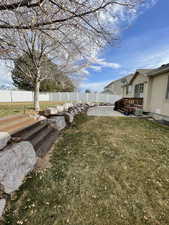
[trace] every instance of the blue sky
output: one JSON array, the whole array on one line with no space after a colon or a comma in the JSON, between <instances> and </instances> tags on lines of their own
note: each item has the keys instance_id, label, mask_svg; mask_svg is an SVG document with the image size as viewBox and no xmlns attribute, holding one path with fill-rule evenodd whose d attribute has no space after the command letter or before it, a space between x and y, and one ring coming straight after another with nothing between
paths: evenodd
<instances>
[{"instance_id":1,"label":"blue sky","mask_svg":"<svg viewBox=\"0 0 169 225\"><path fill-rule=\"evenodd\" d=\"M158 0L154 6L146 9L140 13L140 15L133 21L131 25L121 32L121 36L119 41L112 46L107 46L100 56L108 62L115 63L119 64L119 68L104 67L101 71L95 71L91 69L89 71L90 73L86 80L85 79L81 85L81 90L89 89L93 91L101 91L105 85L114 80L135 71L136 69L143 68L153 68L169 62L169 0Z\"/></svg>"}]
</instances>

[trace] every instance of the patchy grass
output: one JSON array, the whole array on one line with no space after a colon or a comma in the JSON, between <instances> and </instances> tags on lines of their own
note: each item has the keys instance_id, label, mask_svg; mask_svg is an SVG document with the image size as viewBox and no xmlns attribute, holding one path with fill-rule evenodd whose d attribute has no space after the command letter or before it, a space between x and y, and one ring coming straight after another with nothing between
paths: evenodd
<instances>
[{"instance_id":1,"label":"patchy grass","mask_svg":"<svg viewBox=\"0 0 169 225\"><path fill-rule=\"evenodd\" d=\"M25 113L29 112L33 112L34 110L33 111L34 107L33 109L33 103L27 102L18 102L20 103L16 102L18 103L0 103L0 117L1 117L17 114L21 114L27 112ZM49 106L55 106L59 104L64 104L61 102L40 102L41 111L42 110L43 110Z\"/></svg>"},{"instance_id":2,"label":"patchy grass","mask_svg":"<svg viewBox=\"0 0 169 225\"><path fill-rule=\"evenodd\" d=\"M116 118L92 117L88 118L84 116L77 118L77 123L65 132L63 136L57 144L52 154L51 161L52 167L44 171L36 171L29 176L19 191L14 194L9 202L9 208L5 215L3 225L29 224L32 225L94 225L169 225L169 128L152 122L134 118Z\"/></svg>"}]
</instances>

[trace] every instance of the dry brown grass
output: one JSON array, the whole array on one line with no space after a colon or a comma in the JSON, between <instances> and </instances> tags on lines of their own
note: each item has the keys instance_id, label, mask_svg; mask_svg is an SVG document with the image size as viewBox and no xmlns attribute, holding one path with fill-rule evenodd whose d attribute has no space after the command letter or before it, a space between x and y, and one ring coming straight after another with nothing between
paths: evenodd
<instances>
[{"instance_id":1,"label":"dry brown grass","mask_svg":"<svg viewBox=\"0 0 169 225\"><path fill-rule=\"evenodd\" d=\"M29 102L23 102L7 103L2 103L1 101L0 106L0 117L3 117L11 115L27 113L32 113L30 114L34 113L33 107L33 103ZM43 101L45 102L40 102L41 111L42 110L43 110L49 106L55 106L59 104L63 104L63 102L47 102Z\"/></svg>"},{"instance_id":2,"label":"dry brown grass","mask_svg":"<svg viewBox=\"0 0 169 225\"><path fill-rule=\"evenodd\" d=\"M51 159L52 167L45 172L38 174L34 173L25 183L21 189L17 192L16 197L11 203L12 206L5 216L5 225L8 224L16 225L17 221L21 221L25 224L36 225L64 225L68 224L73 225L169 225L169 219L169 128L152 122L133 118L115 118L93 117L87 119L83 117L83 123L79 122L70 129L67 130L56 146ZM27 193L23 200L22 196L25 190ZM22 197L22 205L17 204Z\"/></svg>"}]
</instances>

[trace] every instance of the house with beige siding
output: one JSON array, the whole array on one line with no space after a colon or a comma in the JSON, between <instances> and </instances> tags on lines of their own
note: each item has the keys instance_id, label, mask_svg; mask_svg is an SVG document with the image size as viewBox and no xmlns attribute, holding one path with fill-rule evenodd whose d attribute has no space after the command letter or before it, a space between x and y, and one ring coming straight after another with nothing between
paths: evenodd
<instances>
[{"instance_id":1,"label":"house with beige siding","mask_svg":"<svg viewBox=\"0 0 169 225\"><path fill-rule=\"evenodd\" d=\"M116 95L120 95L123 97L132 97L143 98L144 96L144 89L146 89L146 84L148 79L147 77L147 73L151 70L149 69L139 69L134 73L129 75L121 78L117 80L113 81L105 87L103 93L110 93Z\"/></svg>"},{"instance_id":2,"label":"house with beige siding","mask_svg":"<svg viewBox=\"0 0 169 225\"><path fill-rule=\"evenodd\" d=\"M169 64L165 64L158 68L154 69L140 69L136 70L136 72L120 79L113 81L104 88L104 93L108 92L115 95L121 95L122 97L133 98L142 98L144 99L143 108L144 112L150 113L157 119L163 119L169 121Z\"/></svg>"},{"instance_id":3,"label":"house with beige siding","mask_svg":"<svg viewBox=\"0 0 169 225\"><path fill-rule=\"evenodd\" d=\"M151 114L157 119L162 120L160 119L168 120L169 122L169 64L167 64L155 69L144 69L136 70L136 71L133 76L129 83L124 85L124 93L125 93L124 97L144 98L143 104L143 108L144 112L147 112Z\"/></svg>"},{"instance_id":4,"label":"house with beige siding","mask_svg":"<svg viewBox=\"0 0 169 225\"><path fill-rule=\"evenodd\" d=\"M124 85L130 82L130 81L133 76L133 74L130 74L130 75L123 77L117 80L115 80L108 84L104 89L103 93L106 93L115 95L119 95L123 97L125 96L125 87Z\"/></svg>"},{"instance_id":5,"label":"house with beige siding","mask_svg":"<svg viewBox=\"0 0 169 225\"><path fill-rule=\"evenodd\" d=\"M164 119L169 121L169 64L165 64L167 65L162 65L162 66L156 69L151 70L147 75L148 80L146 86L147 84L146 92L145 90L144 97L144 111L152 113L153 115L154 116L159 119Z\"/></svg>"},{"instance_id":6,"label":"house with beige siding","mask_svg":"<svg viewBox=\"0 0 169 225\"><path fill-rule=\"evenodd\" d=\"M131 79L128 83L124 85L124 97L144 98L144 95L146 91L148 79L147 74L152 70L148 69L138 69L133 75Z\"/></svg>"}]
</instances>

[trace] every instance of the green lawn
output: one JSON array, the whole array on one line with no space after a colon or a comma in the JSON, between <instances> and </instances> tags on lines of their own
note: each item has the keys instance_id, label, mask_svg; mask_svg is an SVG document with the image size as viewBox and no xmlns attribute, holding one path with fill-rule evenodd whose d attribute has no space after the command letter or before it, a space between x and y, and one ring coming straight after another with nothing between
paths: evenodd
<instances>
[{"instance_id":1,"label":"green lawn","mask_svg":"<svg viewBox=\"0 0 169 225\"><path fill-rule=\"evenodd\" d=\"M27 113L34 111L33 108L33 103L26 102L23 102L19 103L0 103L0 117L3 117L11 115ZM43 110L49 106L56 106L58 104L63 104L60 102L40 102L41 111L42 110Z\"/></svg>"},{"instance_id":2,"label":"green lawn","mask_svg":"<svg viewBox=\"0 0 169 225\"><path fill-rule=\"evenodd\" d=\"M24 184L16 194L14 194L8 204L9 208L5 215L3 225L14 225L18 224L31 225L139 225L169 225L169 128L152 122L140 119L134 118L88 117L84 116L77 119L77 123L65 131L64 135L56 145L51 156L51 168L44 170L34 172L26 179Z\"/></svg>"}]
</instances>

